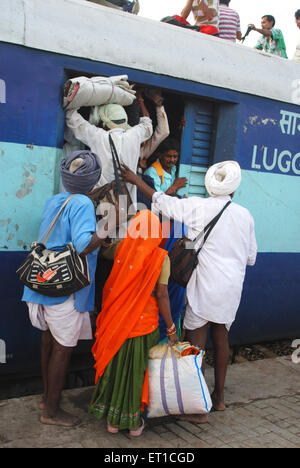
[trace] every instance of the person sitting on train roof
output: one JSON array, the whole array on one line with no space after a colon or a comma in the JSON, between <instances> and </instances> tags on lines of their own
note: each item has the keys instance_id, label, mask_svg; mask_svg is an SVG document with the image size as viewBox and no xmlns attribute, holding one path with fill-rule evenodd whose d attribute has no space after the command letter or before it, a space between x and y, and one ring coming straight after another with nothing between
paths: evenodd
<instances>
[{"instance_id":1,"label":"person sitting on train roof","mask_svg":"<svg viewBox=\"0 0 300 468\"><path fill-rule=\"evenodd\" d=\"M164 192L168 195L175 195L179 189L185 187L187 183L187 179L184 177L180 178L176 178L177 162L178 162L180 147L178 141L172 138L167 138L159 147L157 152L158 160L149 167L143 174L149 176L154 180L154 188L156 192Z\"/></svg>"},{"instance_id":2,"label":"person sitting on train roof","mask_svg":"<svg viewBox=\"0 0 300 468\"><path fill-rule=\"evenodd\" d=\"M192 10L195 20L195 24L200 27L200 32L205 33L212 35L218 35L219 31L219 0L187 0L184 8L181 13L181 17L183 17L186 21Z\"/></svg>"},{"instance_id":3,"label":"person sitting on train roof","mask_svg":"<svg viewBox=\"0 0 300 468\"><path fill-rule=\"evenodd\" d=\"M299 37L298 44L296 48L295 54L294 55L293 60L297 62L300 62L300 35ZM296 11L295 16L296 24L299 29L300 29L300 9Z\"/></svg>"},{"instance_id":4,"label":"person sitting on train roof","mask_svg":"<svg viewBox=\"0 0 300 468\"><path fill-rule=\"evenodd\" d=\"M256 261L257 249L253 218L247 209L231 201L241 182L241 170L239 164L234 161L226 161L211 167L206 174L205 183L210 198L191 197L187 199L179 199L160 192L156 192L148 186L128 168L124 166L122 172L124 179L137 186L152 203L152 208L155 213L161 213L169 218L182 222L188 227L188 239L195 239L212 220L227 206L226 210L220 219L198 255L198 263L187 286L187 307L183 326L186 331L185 339L192 344L205 349L208 326L211 325L212 338L215 355L215 386L212 396L213 405L216 411L225 411L224 388L229 355L228 333L235 319L240 302L247 265L254 265ZM182 416L187 420L200 423L207 422L207 416L199 415Z\"/></svg>"},{"instance_id":5,"label":"person sitting on train roof","mask_svg":"<svg viewBox=\"0 0 300 468\"><path fill-rule=\"evenodd\" d=\"M288 59L284 37L282 31L274 28L276 22L275 18L271 15L266 15L262 17L261 24L261 29L256 28L254 24L248 25L255 31L261 34L263 37L259 39L259 40L255 48L271 54L284 58Z\"/></svg>"},{"instance_id":6,"label":"person sitting on train roof","mask_svg":"<svg viewBox=\"0 0 300 468\"><path fill-rule=\"evenodd\" d=\"M242 37L240 22L240 17L236 10L232 10L229 6L231 0L220 0L220 10L219 33L219 37L222 39L231 41L235 43L237 39L241 41Z\"/></svg>"},{"instance_id":7,"label":"person sitting on train roof","mask_svg":"<svg viewBox=\"0 0 300 468\"><path fill-rule=\"evenodd\" d=\"M112 157L109 140L109 134L111 135L121 162L123 162L135 172L137 171L138 163L140 156L141 144L149 139L152 135L153 131L152 122L144 103L140 101L139 104L142 117L138 125L131 127L128 124L127 114L122 106L115 104L110 104L102 106L96 106L91 113L90 122L86 121L76 110L71 110L66 112L66 123L68 127L74 133L75 137L86 145L96 154L101 158L102 166L102 174L100 179L99 186L103 186L108 183L112 182L115 178ZM136 186L129 186L128 188L133 203L136 202Z\"/></svg>"},{"instance_id":8,"label":"person sitting on train roof","mask_svg":"<svg viewBox=\"0 0 300 468\"><path fill-rule=\"evenodd\" d=\"M61 250L71 242L78 253L83 256L87 255L90 275L90 285L69 296L63 297L52 297L46 296L25 287L22 300L28 304L30 320L33 326L43 331L42 338L41 360L44 389L44 396L39 408L44 411L39 419L41 423L46 424L70 427L79 423L78 419L61 409L60 404L61 393L63 389L72 352L79 340L92 340L92 333L89 312L94 310L95 283L94 279L97 259L97 249L105 242L96 235L97 227L96 218L93 203L86 195L94 186L98 182L101 175L101 165L97 156L89 151L79 151L70 153L67 159L62 160L60 170L63 184L66 191L58 194L47 200L42 216L40 235L45 232L65 201L73 195L60 216L46 244L47 249Z\"/></svg>"}]
</instances>

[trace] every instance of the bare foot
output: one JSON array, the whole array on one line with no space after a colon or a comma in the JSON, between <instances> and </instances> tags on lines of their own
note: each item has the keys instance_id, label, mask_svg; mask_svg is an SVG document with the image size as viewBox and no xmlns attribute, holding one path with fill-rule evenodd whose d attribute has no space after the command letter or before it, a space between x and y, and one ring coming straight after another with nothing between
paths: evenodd
<instances>
[{"instance_id":1,"label":"bare foot","mask_svg":"<svg viewBox=\"0 0 300 468\"><path fill-rule=\"evenodd\" d=\"M42 415L40 417L40 422L43 424L50 425L54 425L66 427L73 427L79 424L80 420L76 417L62 410L58 410L58 411L55 416L51 417L48 416L46 412Z\"/></svg>"},{"instance_id":2,"label":"bare foot","mask_svg":"<svg viewBox=\"0 0 300 468\"><path fill-rule=\"evenodd\" d=\"M191 415L186 414L182 415L176 416L176 419L183 421L191 422L194 423L203 424L208 423L208 416L206 415L197 414Z\"/></svg>"},{"instance_id":3,"label":"bare foot","mask_svg":"<svg viewBox=\"0 0 300 468\"><path fill-rule=\"evenodd\" d=\"M44 398L43 398L38 405L38 408L43 411L46 409L45 400Z\"/></svg>"},{"instance_id":4,"label":"bare foot","mask_svg":"<svg viewBox=\"0 0 300 468\"><path fill-rule=\"evenodd\" d=\"M221 411L221 412L226 410L226 406L224 402L224 398L223 397L219 397L215 394L217 393L212 393L211 397L212 401L213 409L216 411Z\"/></svg>"}]
</instances>

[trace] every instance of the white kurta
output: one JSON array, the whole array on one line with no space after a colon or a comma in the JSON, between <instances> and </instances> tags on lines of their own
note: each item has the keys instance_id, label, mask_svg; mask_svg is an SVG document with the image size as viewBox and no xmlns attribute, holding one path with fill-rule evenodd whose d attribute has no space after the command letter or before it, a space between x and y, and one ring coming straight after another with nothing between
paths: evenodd
<instances>
[{"instance_id":1,"label":"white kurta","mask_svg":"<svg viewBox=\"0 0 300 468\"><path fill-rule=\"evenodd\" d=\"M190 309L195 316L207 321L220 324L231 324L235 319L240 302L247 265L254 265L256 261L257 249L254 227L254 221L248 210L233 202L225 211L211 233L198 256L199 263L192 275L187 287L187 299ZM204 198L193 197L182 200L168 196L162 193L155 193L153 197L153 208L156 213L159 211L170 218L183 222L188 228L188 237L193 241L208 223L217 215L231 198L227 196Z\"/></svg>"},{"instance_id":2,"label":"white kurta","mask_svg":"<svg viewBox=\"0 0 300 468\"><path fill-rule=\"evenodd\" d=\"M109 141L109 134L111 134L117 150L119 157L121 163L125 163L130 169L136 173L141 149L141 144L146 141L151 137L153 131L152 122L148 117L141 118L139 124L126 131L118 128L108 131L98 128L87 121L75 110L71 110L66 112L66 123L68 127L74 133L75 137L89 147L99 158L102 164L102 174L99 183L100 187L114 180L115 178L113 166L112 157ZM136 187L128 183L128 187L133 203L136 203Z\"/></svg>"},{"instance_id":3,"label":"white kurta","mask_svg":"<svg viewBox=\"0 0 300 468\"><path fill-rule=\"evenodd\" d=\"M154 132L152 136L144 145L141 150L140 155L141 159L148 159L154 152L157 149L161 142L165 140L169 136L170 132L167 115L163 106L156 106L157 125Z\"/></svg>"}]
</instances>

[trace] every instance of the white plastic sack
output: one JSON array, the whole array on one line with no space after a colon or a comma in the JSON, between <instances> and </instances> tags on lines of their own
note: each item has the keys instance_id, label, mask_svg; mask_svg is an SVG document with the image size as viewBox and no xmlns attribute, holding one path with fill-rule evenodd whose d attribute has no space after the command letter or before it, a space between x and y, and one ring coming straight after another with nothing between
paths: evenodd
<instances>
[{"instance_id":1,"label":"white plastic sack","mask_svg":"<svg viewBox=\"0 0 300 468\"><path fill-rule=\"evenodd\" d=\"M163 359L149 359L149 397L150 403L148 409L148 418L162 417L168 415L191 414L208 414L212 407L212 403L209 391L203 375L201 369L204 354L202 350L199 355L193 355L177 358L172 352L173 358L170 358L165 355Z\"/></svg>"},{"instance_id":2,"label":"white plastic sack","mask_svg":"<svg viewBox=\"0 0 300 468\"><path fill-rule=\"evenodd\" d=\"M86 107L108 104L110 103L125 106L131 105L135 98L135 92L129 84L127 75L121 75L123 76L103 77L101 76L89 78L83 76L71 79L65 83L64 90L63 107L67 110L77 109L83 106L88 106Z\"/></svg>"}]
</instances>

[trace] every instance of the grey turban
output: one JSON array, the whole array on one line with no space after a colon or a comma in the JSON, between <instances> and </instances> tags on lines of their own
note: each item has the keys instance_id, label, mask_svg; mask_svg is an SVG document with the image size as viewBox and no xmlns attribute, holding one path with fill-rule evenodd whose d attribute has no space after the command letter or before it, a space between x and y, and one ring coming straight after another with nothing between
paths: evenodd
<instances>
[{"instance_id":1,"label":"grey turban","mask_svg":"<svg viewBox=\"0 0 300 468\"><path fill-rule=\"evenodd\" d=\"M100 161L96 154L95 154L90 151L76 151L71 153L67 158L61 161L60 167L62 182L65 189L70 193L86 194L91 191L100 179L102 170L102 166Z\"/></svg>"}]
</instances>

